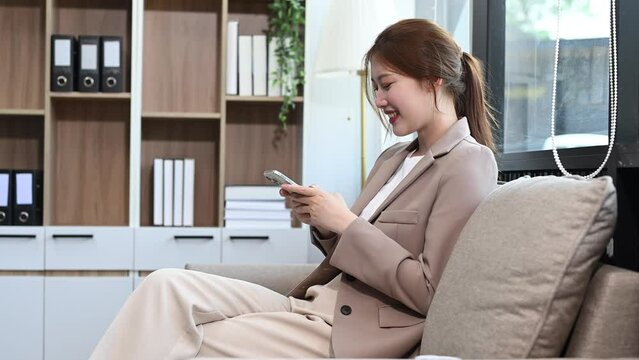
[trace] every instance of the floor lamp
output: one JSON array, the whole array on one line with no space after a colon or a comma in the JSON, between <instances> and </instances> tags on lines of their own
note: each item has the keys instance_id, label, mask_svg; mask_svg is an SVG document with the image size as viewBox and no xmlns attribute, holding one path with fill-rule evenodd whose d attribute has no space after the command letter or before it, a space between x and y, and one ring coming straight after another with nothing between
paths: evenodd
<instances>
[{"instance_id":1,"label":"floor lamp","mask_svg":"<svg viewBox=\"0 0 639 360\"><path fill-rule=\"evenodd\" d=\"M366 177L366 123L365 119L366 103L366 89L367 73L363 66L362 60L365 53L374 42L377 35L385 28L398 20L394 3L387 0L330 0L321 30L320 42L315 62L314 73L318 76L347 76L358 75L360 79L360 123L361 157L360 180L362 188Z\"/></svg>"}]
</instances>

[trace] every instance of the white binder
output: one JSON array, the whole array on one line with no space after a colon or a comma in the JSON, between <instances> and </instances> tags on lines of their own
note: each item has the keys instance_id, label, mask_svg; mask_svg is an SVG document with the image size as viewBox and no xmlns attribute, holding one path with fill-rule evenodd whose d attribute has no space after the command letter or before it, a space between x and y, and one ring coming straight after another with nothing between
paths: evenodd
<instances>
[{"instance_id":1,"label":"white binder","mask_svg":"<svg viewBox=\"0 0 639 360\"><path fill-rule=\"evenodd\" d=\"M266 35L253 35L252 42L252 56L253 78L253 95L258 96L267 96L267 46Z\"/></svg>"},{"instance_id":2,"label":"white binder","mask_svg":"<svg viewBox=\"0 0 639 360\"><path fill-rule=\"evenodd\" d=\"M227 25L227 55L226 78L226 94L231 95L238 95L238 37L239 21L229 21Z\"/></svg>"},{"instance_id":3,"label":"white binder","mask_svg":"<svg viewBox=\"0 0 639 360\"><path fill-rule=\"evenodd\" d=\"M173 159L164 159L163 164L163 183L164 187L163 196L163 226L173 226Z\"/></svg>"},{"instance_id":4,"label":"white binder","mask_svg":"<svg viewBox=\"0 0 639 360\"><path fill-rule=\"evenodd\" d=\"M184 183L183 226L194 226L194 190L195 172L195 168L194 159L184 159Z\"/></svg>"},{"instance_id":5,"label":"white binder","mask_svg":"<svg viewBox=\"0 0 639 360\"><path fill-rule=\"evenodd\" d=\"M153 164L153 225L158 226L163 226L163 190L164 192L163 183L163 159L159 158L155 158Z\"/></svg>"},{"instance_id":6,"label":"white binder","mask_svg":"<svg viewBox=\"0 0 639 360\"><path fill-rule=\"evenodd\" d=\"M184 159L174 159L174 180L173 184L174 186L173 191L174 189L173 197L174 201L173 206L173 226L183 226L183 193L184 189L183 185L184 181Z\"/></svg>"}]
</instances>

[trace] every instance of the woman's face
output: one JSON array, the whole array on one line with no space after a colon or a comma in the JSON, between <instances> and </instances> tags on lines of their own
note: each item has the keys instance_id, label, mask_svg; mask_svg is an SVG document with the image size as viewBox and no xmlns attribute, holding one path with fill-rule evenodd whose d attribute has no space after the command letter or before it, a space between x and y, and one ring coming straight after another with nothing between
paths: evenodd
<instances>
[{"instance_id":1,"label":"woman's face","mask_svg":"<svg viewBox=\"0 0 639 360\"><path fill-rule=\"evenodd\" d=\"M432 87L418 80L395 72L383 63L373 58L371 62L371 75L373 88L375 92L375 105L379 108L388 116L394 134L398 136L404 136L425 128L432 122L434 111L434 99Z\"/></svg>"}]
</instances>

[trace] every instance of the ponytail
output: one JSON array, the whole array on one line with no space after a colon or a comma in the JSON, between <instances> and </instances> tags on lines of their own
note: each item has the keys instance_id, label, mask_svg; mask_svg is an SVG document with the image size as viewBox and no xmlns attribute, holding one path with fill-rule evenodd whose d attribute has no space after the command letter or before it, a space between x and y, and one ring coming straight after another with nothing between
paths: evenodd
<instances>
[{"instance_id":1,"label":"ponytail","mask_svg":"<svg viewBox=\"0 0 639 360\"><path fill-rule=\"evenodd\" d=\"M456 102L456 110L458 114L465 115L468 120L471 135L480 143L495 151L495 147L492 132L492 127L495 122L493 113L494 109L490 106L486 100L486 87L482 67L480 61L467 52L463 52L462 59L462 79L465 84L465 90L458 98Z\"/></svg>"}]
</instances>

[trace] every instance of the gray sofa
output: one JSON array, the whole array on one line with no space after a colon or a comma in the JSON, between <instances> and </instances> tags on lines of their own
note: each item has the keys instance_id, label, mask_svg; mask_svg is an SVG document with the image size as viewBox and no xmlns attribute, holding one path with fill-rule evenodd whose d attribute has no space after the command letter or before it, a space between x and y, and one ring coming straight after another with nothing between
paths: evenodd
<instances>
[{"instance_id":1,"label":"gray sofa","mask_svg":"<svg viewBox=\"0 0 639 360\"><path fill-rule=\"evenodd\" d=\"M567 357L596 358L639 357L639 273L599 263L599 259L612 235L616 219L616 193L610 179L605 177L587 181L568 178L541 177L520 179L501 186L482 203L465 226L447 266L428 314L420 353L475 358L534 358ZM313 269L315 265L208 265L188 264L186 268L254 282L285 294Z\"/></svg>"}]
</instances>

